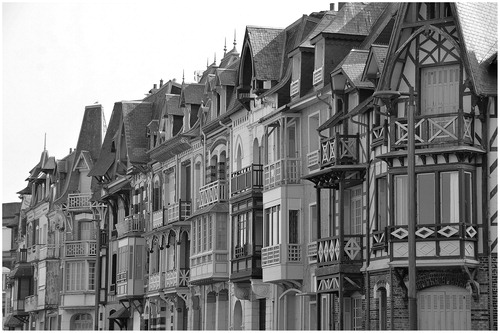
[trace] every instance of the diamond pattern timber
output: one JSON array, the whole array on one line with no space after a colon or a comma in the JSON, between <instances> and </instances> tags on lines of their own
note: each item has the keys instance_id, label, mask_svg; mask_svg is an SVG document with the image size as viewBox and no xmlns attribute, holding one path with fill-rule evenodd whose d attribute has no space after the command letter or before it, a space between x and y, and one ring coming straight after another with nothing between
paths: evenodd
<instances>
[{"instance_id":1,"label":"diamond pattern timber","mask_svg":"<svg viewBox=\"0 0 500 333\"><path fill-rule=\"evenodd\" d=\"M390 234L393 235L395 237L399 239L403 239L407 237L408 235L408 231L406 229L402 228L399 228L395 230Z\"/></svg>"},{"instance_id":2,"label":"diamond pattern timber","mask_svg":"<svg viewBox=\"0 0 500 333\"><path fill-rule=\"evenodd\" d=\"M450 237L454 235L459 232L458 228L453 226L445 226L445 227L439 230L438 233L444 236L449 238Z\"/></svg>"},{"instance_id":3,"label":"diamond pattern timber","mask_svg":"<svg viewBox=\"0 0 500 333\"><path fill-rule=\"evenodd\" d=\"M417 257L428 256L435 256L436 254L436 247L435 242L418 242L416 245L416 251Z\"/></svg>"},{"instance_id":4,"label":"diamond pattern timber","mask_svg":"<svg viewBox=\"0 0 500 333\"><path fill-rule=\"evenodd\" d=\"M415 234L421 238L425 238L424 239L434 234L434 230L431 229L426 227L421 227L423 228L418 229Z\"/></svg>"},{"instance_id":5,"label":"diamond pattern timber","mask_svg":"<svg viewBox=\"0 0 500 333\"><path fill-rule=\"evenodd\" d=\"M439 243L440 247L440 256L456 256L460 254L459 241L443 241Z\"/></svg>"}]
</instances>

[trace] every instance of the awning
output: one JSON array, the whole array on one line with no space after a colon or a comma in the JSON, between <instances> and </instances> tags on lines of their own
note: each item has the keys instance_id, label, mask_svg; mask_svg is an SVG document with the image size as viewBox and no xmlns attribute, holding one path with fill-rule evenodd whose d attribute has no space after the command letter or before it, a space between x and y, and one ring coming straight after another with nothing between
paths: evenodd
<instances>
[{"instance_id":1,"label":"awning","mask_svg":"<svg viewBox=\"0 0 500 333\"><path fill-rule=\"evenodd\" d=\"M123 319L130 318L130 313L127 308L123 307L122 308L112 314L107 318L110 319Z\"/></svg>"},{"instance_id":2,"label":"awning","mask_svg":"<svg viewBox=\"0 0 500 333\"><path fill-rule=\"evenodd\" d=\"M23 324L19 319L15 317L11 314L10 314L4 319L3 326L6 327L19 327L23 326Z\"/></svg>"},{"instance_id":3,"label":"awning","mask_svg":"<svg viewBox=\"0 0 500 333\"><path fill-rule=\"evenodd\" d=\"M11 272L10 275L11 278L32 277L33 275L33 269L31 265L27 264L23 264L14 268Z\"/></svg>"}]
</instances>

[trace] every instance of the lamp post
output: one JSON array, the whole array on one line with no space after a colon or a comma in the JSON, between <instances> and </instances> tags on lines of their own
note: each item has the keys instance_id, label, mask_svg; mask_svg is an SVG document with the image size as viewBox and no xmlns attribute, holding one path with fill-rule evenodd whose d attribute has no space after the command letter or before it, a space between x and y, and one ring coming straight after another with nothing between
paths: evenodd
<instances>
[{"instance_id":1,"label":"lamp post","mask_svg":"<svg viewBox=\"0 0 500 333\"><path fill-rule=\"evenodd\" d=\"M372 96L380 98L392 109L392 103L403 94L409 96L409 101L407 111L407 166L408 188L408 275L409 279L408 284L408 298L409 330L417 330L417 310L416 287L416 240L415 236L416 222L416 184L415 161L415 108L414 87L409 87L409 93L393 91L377 91Z\"/></svg>"},{"instance_id":2,"label":"lamp post","mask_svg":"<svg viewBox=\"0 0 500 333\"><path fill-rule=\"evenodd\" d=\"M100 255L101 249L101 223L104 219L107 211L107 206L104 204L96 202L92 202L91 206L94 218L97 223L96 248L95 280L94 286L95 292L95 302L94 329L95 331L99 330L99 306L100 302L101 280L101 259Z\"/></svg>"}]
</instances>

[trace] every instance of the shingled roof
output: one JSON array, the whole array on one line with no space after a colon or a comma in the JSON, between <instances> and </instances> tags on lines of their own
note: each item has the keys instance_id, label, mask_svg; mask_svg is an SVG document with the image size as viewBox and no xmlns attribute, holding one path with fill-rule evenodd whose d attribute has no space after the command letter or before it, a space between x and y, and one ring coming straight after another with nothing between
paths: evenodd
<instances>
[{"instance_id":1,"label":"shingled roof","mask_svg":"<svg viewBox=\"0 0 500 333\"><path fill-rule=\"evenodd\" d=\"M332 73L341 72L348 78L355 87L360 88L374 88L373 83L368 81L362 81L362 77L363 73L369 53L369 50L360 50L352 49L349 53L343 60L334 70Z\"/></svg>"},{"instance_id":2,"label":"shingled roof","mask_svg":"<svg viewBox=\"0 0 500 333\"><path fill-rule=\"evenodd\" d=\"M465 50L471 73L471 77L475 92L479 95L497 95L497 76L496 69L493 71L489 68L490 64L489 60L497 54L498 50L498 38L497 34L498 30L498 6L496 2L457 2L455 5L458 21L457 23L462 33L463 41L465 45Z\"/></svg>"},{"instance_id":3,"label":"shingled roof","mask_svg":"<svg viewBox=\"0 0 500 333\"><path fill-rule=\"evenodd\" d=\"M369 34L372 27L378 19L384 10L388 5L388 3L376 2L367 3L361 2L349 2L344 5L331 22L322 32L325 33L330 33L352 35L360 35L364 36Z\"/></svg>"},{"instance_id":4,"label":"shingled roof","mask_svg":"<svg viewBox=\"0 0 500 333\"><path fill-rule=\"evenodd\" d=\"M128 159L130 163L146 163L150 160L146 153L148 145L148 139L146 135L146 127L152 119L152 103L144 102L123 102L122 103L123 120Z\"/></svg>"},{"instance_id":5,"label":"shingled roof","mask_svg":"<svg viewBox=\"0 0 500 333\"><path fill-rule=\"evenodd\" d=\"M193 83L189 84L185 84L182 89L181 93L180 102L180 106L183 106L185 104L197 104L197 105L201 104L203 99L204 99L204 94L205 84L197 83Z\"/></svg>"},{"instance_id":6,"label":"shingled roof","mask_svg":"<svg viewBox=\"0 0 500 333\"><path fill-rule=\"evenodd\" d=\"M283 33L283 29L251 26L247 26L246 33L250 42L253 61L254 63L254 75L257 80L278 80L280 75L280 57L282 54L283 38L277 38Z\"/></svg>"}]
</instances>

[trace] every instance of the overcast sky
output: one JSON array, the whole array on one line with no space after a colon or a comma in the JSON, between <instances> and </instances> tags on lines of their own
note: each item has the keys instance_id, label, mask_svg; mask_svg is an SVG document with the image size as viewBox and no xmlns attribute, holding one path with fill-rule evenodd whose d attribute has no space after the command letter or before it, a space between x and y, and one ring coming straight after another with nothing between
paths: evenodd
<instances>
[{"instance_id":1,"label":"overcast sky","mask_svg":"<svg viewBox=\"0 0 500 333\"><path fill-rule=\"evenodd\" d=\"M194 82L194 70L205 70L207 62L220 61L226 40L228 51L233 48L234 33L236 32L237 49L240 54L246 25L251 25L284 28L305 14L329 9L329 2L316 0L300 1L281 1L181 0L177 1L117 1L43 3L2 2L2 166L2 203L19 201L17 192L24 188L29 171L37 164L44 147L44 134L47 134L46 145L49 154L57 159L65 157L76 145L85 106L98 102L103 105L106 121L109 122L114 101L142 99L149 90L162 79L166 81L175 78L181 83L184 70L186 82Z\"/></svg>"}]
</instances>

